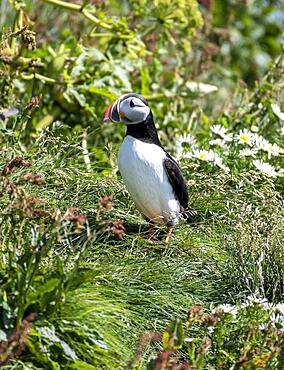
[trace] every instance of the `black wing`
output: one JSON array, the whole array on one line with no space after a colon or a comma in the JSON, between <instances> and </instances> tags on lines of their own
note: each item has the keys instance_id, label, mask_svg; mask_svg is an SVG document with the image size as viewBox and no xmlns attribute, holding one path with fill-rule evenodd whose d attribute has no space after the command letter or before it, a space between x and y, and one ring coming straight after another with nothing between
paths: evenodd
<instances>
[{"instance_id":1,"label":"black wing","mask_svg":"<svg viewBox=\"0 0 284 370\"><path fill-rule=\"evenodd\" d=\"M181 171L176 161L166 153L168 157L164 159L164 165L169 181L173 188L173 190L177 199L181 205L182 209L182 212L186 210L188 207L188 191L186 183Z\"/></svg>"}]
</instances>

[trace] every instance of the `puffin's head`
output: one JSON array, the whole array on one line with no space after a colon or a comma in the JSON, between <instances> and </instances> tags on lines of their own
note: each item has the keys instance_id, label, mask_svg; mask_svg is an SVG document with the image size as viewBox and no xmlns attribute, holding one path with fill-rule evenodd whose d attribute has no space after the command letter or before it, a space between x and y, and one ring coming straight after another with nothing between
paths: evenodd
<instances>
[{"instance_id":1,"label":"puffin's head","mask_svg":"<svg viewBox=\"0 0 284 370\"><path fill-rule=\"evenodd\" d=\"M122 122L127 125L136 124L140 123L146 120L150 113L150 109L147 102L144 97L138 94L134 93L129 93L121 96L113 103L109 105L107 109L104 114L104 121Z\"/></svg>"}]
</instances>

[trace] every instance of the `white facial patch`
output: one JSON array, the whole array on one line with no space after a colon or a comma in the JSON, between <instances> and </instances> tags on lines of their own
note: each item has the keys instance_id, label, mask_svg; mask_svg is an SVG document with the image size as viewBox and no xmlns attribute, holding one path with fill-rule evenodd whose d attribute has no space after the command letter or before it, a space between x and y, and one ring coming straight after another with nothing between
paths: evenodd
<instances>
[{"instance_id":1,"label":"white facial patch","mask_svg":"<svg viewBox=\"0 0 284 370\"><path fill-rule=\"evenodd\" d=\"M123 122L127 124L135 124L141 122L142 122L146 119L150 112L150 109L143 101L136 97L130 97L120 102L118 102L118 113L120 117L121 122Z\"/></svg>"}]
</instances>

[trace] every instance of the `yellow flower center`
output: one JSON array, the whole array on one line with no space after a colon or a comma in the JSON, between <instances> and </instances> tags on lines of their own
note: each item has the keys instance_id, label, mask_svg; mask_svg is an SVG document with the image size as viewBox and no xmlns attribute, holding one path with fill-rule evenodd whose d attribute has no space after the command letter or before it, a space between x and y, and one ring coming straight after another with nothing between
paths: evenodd
<instances>
[{"instance_id":1,"label":"yellow flower center","mask_svg":"<svg viewBox=\"0 0 284 370\"><path fill-rule=\"evenodd\" d=\"M249 136L244 134L242 135L240 135L240 140L245 142L249 141Z\"/></svg>"},{"instance_id":2,"label":"yellow flower center","mask_svg":"<svg viewBox=\"0 0 284 370\"><path fill-rule=\"evenodd\" d=\"M207 158L207 155L204 153L200 153L199 155L199 159L203 160Z\"/></svg>"}]
</instances>

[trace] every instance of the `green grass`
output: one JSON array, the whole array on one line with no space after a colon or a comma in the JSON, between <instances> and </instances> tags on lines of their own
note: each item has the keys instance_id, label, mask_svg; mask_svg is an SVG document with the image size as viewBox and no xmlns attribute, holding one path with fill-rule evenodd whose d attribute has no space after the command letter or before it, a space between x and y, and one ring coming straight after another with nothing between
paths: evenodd
<instances>
[{"instance_id":1,"label":"green grass","mask_svg":"<svg viewBox=\"0 0 284 370\"><path fill-rule=\"evenodd\" d=\"M220 68L213 55L203 58L209 36L201 30L190 54L188 43L202 22L195 0L189 1L194 10L185 24L146 17L147 5L130 1L128 10L116 2L97 2L72 12L68 3L52 1L54 5L27 1L11 3L11 13L0 16L6 27L1 33L0 54L0 110L17 106L20 113L0 123L0 369L83 369L161 370L161 362L166 370L179 370L182 362L195 369L283 369L283 319L276 323L273 310L265 300L243 305L252 294L275 303L284 301L284 252L283 152L270 158L266 150L257 148L256 158L275 166L277 178L266 176L253 165L253 158L239 156L243 147L235 137L241 130L256 127L260 136L282 147L281 123L270 104L280 102L283 95L283 55L278 58L265 77L250 91L240 85L236 90L235 73L228 63ZM101 117L109 101L128 90L139 91L146 96L153 110L162 143L175 156L176 138L189 133L195 137L198 149L215 151L231 171L227 172L210 163L193 158L181 159L180 163L189 188L190 205L196 213L193 225L179 223L169 244L164 243L165 228L156 226L156 244L148 243L148 226L129 197L116 165L118 144L122 141L125 129L122 125L102 124ZM186 85L197 80L197 70L201 81L211 83L223 77L218 92L203 96L203 92L193 92ZM220 124L234 139L227 146L210 144L210 140L220 138L209 129L214 124ZM225 314L214 310L221 304L237 305L238 315ZM171 4L161 1L165 11L172 15ZM186 2L176 1L178 15ZM169 63L164 61L165 49L171 56ZM103 201L111 196L107 211ZM248 11L243 19L252 19ZM254 57L249 68L255 68ZM193 149L187 142L188 154ZM215 46L219 48L223 41L219 40ZM238 64L240 59L230 54ZM7 29L13 23L13 31Z\"/></svg>"},{"instance_id":2,"label":"green grass","mask_svg":"<svg viewBox=\"0 0 284 370\"><path fill-rule=\"evenodd\" d=\"M169 322L178 317L185 318L191 305L201 304L208 308L223 303L239 303L249 294L258 293L274 300L281 300L283 289L283 200L272 180L252 170L233 175L223 173L206 166L201 172L194 163L184 163L183 168L189 187L191 205L197 212L195 223L191 226L183 223L176 228L173 239L168 245L163 242L163 228L157 230L157 243L152 245L147 242L147 226L126 194L121 180L115 176L116 167L102 170L99 162L93 161L91 173L85 165L79 137L66 140L50 133L37 141L24 155L32 165L27 168L19 167L7 175L26 196L40 197L43 203L38 206L53 215L49 217L24 219L22 228L15 227L19 233L18 244L23 252L28 246L30 238L27 230L33 225L47 237L48 252L42 258L38 272L53 270L53 276L65 281L63 289L58 295L59 302L56 310L46 308L46 304L42 302L42 307L28 306L28 311L35 309L38 313L27 349L21 358L48 369L53 362L78 368L87 364L96 368L113 368L129 362L133 356L140 336L147 331L157 332L165 328ZM55 334L67 343L76 352L76 359L71 361L66 354L54 351L52 337L42 338L39 346L37 327L55 327ZM69 207L77 207L79 213L88 217L87 227L76 230L70 221L62 221L54 235L52 230L55 214L64 215ZM121 241L106 229L117 219L123 220L127 230ZM45 184L40 186L23 181L23 175L28 172L44 174ZM113 207L107 212L101 212L99 197L113 194ZM24 153L15 146L2 157L2 165L10 159ZM95 340L103 341L110 351L105 351L91 342ZM5 210L12 215L17 211L11 205L15 200L10 198L10 207ZM20 362L16 360L5 368L20 367ZM5 190L2 194L3 204L9 205ZM50 348L51 354L43 356L43 348ZM146 361L153 348L149 347L144 355ZM33 290L40 289L35 278ZM37 299L46 299L43 292ZM60 260L63 267L57 265ZM80 262L76 268L78 257Z\"/></svg>"}]
</instances>

